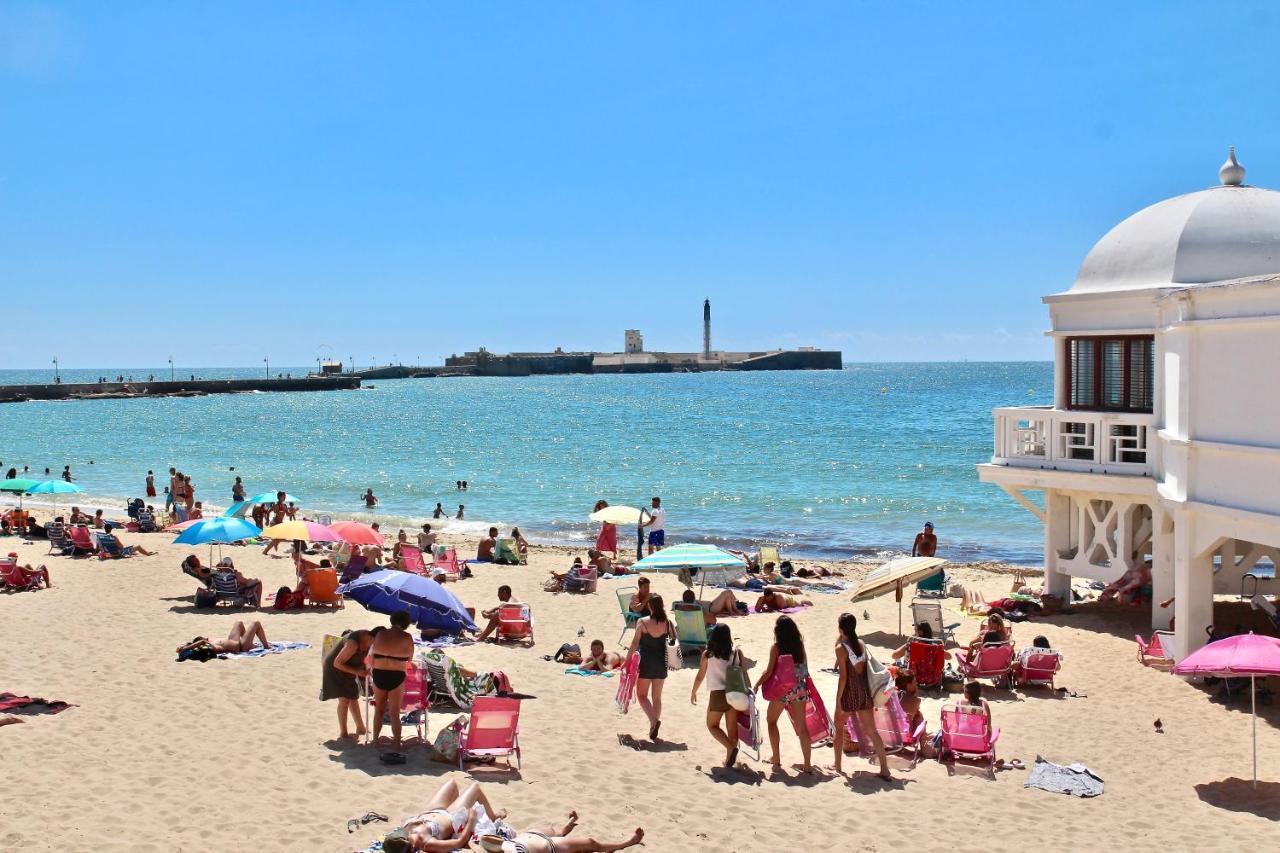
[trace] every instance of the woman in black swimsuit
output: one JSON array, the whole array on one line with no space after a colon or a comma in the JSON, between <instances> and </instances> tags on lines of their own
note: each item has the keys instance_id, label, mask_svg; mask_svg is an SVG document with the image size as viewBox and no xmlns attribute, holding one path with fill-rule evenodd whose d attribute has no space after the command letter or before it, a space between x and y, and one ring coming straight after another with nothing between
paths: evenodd
<instances>
[{"instance_id":1,"label":"woman in black swimsuit","mask_svg":"<svg viewBox=\"0 0 1280 853\"><path fill-rule=\"evenodd\" d=\"M638 621L629 654L639 653L638 677L636 687L636 697L650 724L649 738L656 741L661 723L662 697L664 682L667 676L666 642L673 630L665 612L663 599L658 595L649 595L647 601L648 615Z\"/></svg>"},{"instance_id":2,"label":"woman in black swimsuit","mask_svg":"<svg viewBox=\"0 0 1280 853\"><path fill-rule=\"evenodd\" d=\"M414 657L414 644L412 635L407 632L411 619L408 611L398 610L390 616L391 628L380 632L371 646L372 660L371 675L373 683L375 704L373 728L373 743L378 742L384 716L389 710L395 749L399 749L401 745L401 716L400 712L404 689L406 663Z\"/></svg>"}]
</instances>

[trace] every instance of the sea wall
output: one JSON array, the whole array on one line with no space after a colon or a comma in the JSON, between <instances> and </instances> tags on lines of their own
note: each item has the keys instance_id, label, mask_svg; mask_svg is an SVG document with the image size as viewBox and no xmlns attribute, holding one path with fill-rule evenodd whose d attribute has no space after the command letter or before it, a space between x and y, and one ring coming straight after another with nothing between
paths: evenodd
<instances>
[{"instance_id":1,"label":"sea wall","mask_svg":"<svg viewBox=\"0 0 1280 853\"><path fill-rule=\"evenodd\" d=\"M348 375L335 376L268 379L185 380L141 382L69 383L12 385L0 386L0 402L13 402L39 400L126 398L146 396L191 396L222 393L241 393L255 391L315 391L348 390L360 388L360 378Z\"/></svg>"}]
</instances>

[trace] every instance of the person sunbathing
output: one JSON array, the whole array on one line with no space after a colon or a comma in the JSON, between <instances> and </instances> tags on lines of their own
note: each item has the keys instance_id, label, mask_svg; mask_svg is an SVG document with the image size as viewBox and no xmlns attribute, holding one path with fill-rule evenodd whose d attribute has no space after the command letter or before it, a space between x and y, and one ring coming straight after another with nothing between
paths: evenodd
<instances>
[{"instance_id":1,"label":"person sunbathing","mask_svg":"<svg viewBox=\"0 0 1280 853\"><path fill-rule=\"evenodd\" d=\"M723 590L715 598L708 602L699 601L692 589L686 589L682 595L681 602L674 604L672 609L692 611L701 610L704 616L705 624L709 626L715 624L718 616L729 616L737 614L738 610L736 596L729 590Z\"/></svg>"},{"instance_id":2,"label":"person sunbathing","mask_svg":"<svg viewBox=\"0 0 1280 853\"><path fill-rule=\"evenodd\" d=\"M607 672L621 668L623 661L621 655L613 652L606 652L603 642L599 639L591 641L589 654L582 659L578 666L581 670Z\"/></svg>"},{"instance_id":3,"label":"person sunbathing","mask_svg":"<svg viewBox=\"0 0 1280 853\"><path fill-rule=\"evenodd\" d=\"M139 545L125 546L117 534L111 533L104 533L102 535L112 540L119 551L122 557L130 557L136 554L147 556L153 556L156 552L147 550L143 546Z\"/></svg>"},{"instance_id":4,"label":"person sunbathing","mask_svg":"<svg viewBox=\"0 0 1280 853\"><path fill-rule=\"evenodd\" d=\"M812 606L812 602L799 598L794 594L783 590L793 588L769 587L759 598L755 606L755 613L779 612L795 608Z\"/></svg>"},{"instance_id":5,"label":"person sunbathing","mask_svg":"<svg viewBox=\"0 0 1280 853\"><path fill-rule=\"evenodd\" d=\"M264 650L271 647L261 623L257 621L251 622L247 627L243 621L236 621L232 627L226 640L212 640L202 637L198 637L177 649L179 656L185 651L204 646L210 647L215 653L243 653L253 650L255 642L259 642Z\"/></svg>"},{"instance_id":6,"label":"person sunbathing","mask_svg":"<svg viewBox=\"0 0 1280 853\"><path fill-rule=\"evenodd\" d=\"M42 579L45 587L51 587L50 575L46 566L42 564L37 568L33 568L29 563L15 567L25 585L30 585L32 579L38 577ZM16 558L16 553L10 553L9 558Z\"/></svg>"},{"instance_id":7,"label":"person sunbathing","mask_svg":"<svg viewBox=\"0 0 1280 853\"><path fill-rule=\"evenodd\" d=\"M498 627L500 621L499 616L502 605L512 602L512 591L509 585L501 585L497 592L499 603L496 607L482 611L480 615L488 621L487 625L476 638L477 642L485 641Z\"/></svg>"}]
</instances>

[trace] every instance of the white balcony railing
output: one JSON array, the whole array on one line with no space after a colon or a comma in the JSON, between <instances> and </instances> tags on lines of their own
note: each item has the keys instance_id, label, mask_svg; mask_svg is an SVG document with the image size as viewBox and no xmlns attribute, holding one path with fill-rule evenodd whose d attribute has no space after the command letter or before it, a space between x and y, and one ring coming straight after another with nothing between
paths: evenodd
<instances>
[{"instance_id":1,"label":"white balcony railing","mask_svg":"<svg viewBox=\"0 0 1280 853\"><path fill-rule=\"evenodd\" d=\"M1152 476L1155 467L1156 429L1153 414L1141 414L1059 410L1046 407L1008 407L994 409L995 426L993 464L1058 470Z\"/></svg>"}]
</instances>

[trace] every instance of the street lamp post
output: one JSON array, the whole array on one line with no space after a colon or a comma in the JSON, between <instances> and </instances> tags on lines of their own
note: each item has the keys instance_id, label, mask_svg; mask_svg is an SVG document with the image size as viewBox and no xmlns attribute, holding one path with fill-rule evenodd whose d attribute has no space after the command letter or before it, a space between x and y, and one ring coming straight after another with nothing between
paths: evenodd
<instances>
[{"instance_id":1,"label":"street lamp post","mask_svg":"<svg viewBox=\"0 0 1280 853\"><path fill-rule=\"evenodd\" d=\"M270 377L269 362L269 358L264 357L264 364L266 365L265 372L266 378L269 379Z\"/></svg>"},{"instance_id":2,"label":"street lamp post","mask_svg":"<svg viewBox=\"0 0 1280 853\"><path fill-rule=\"evenodd\" d=\"M353 355L349 355L350 370L353 375L356 371L356 367Z\"/></svg>"},{"instance_id":3,"label":"street lamp post","mask_svg":"<svg viewBox=\"0 0 1280 853\"><path fill-rule=\"evenodd\" d=\"M52 359L55 370L55 384L60 384L59 364L57 356Z\"/></svg>"},{"instance_id":4,"label":"street lamp post","mask_svg":"<svg viewBox=\"0 0 1280 853\"><path fill-rule=\"evenodd\" d=\"M172 356L169 356L168 362L170 367L171 377L171 382L175 380L174 369L174 362Z\"/></svg>"}]
</instances>

